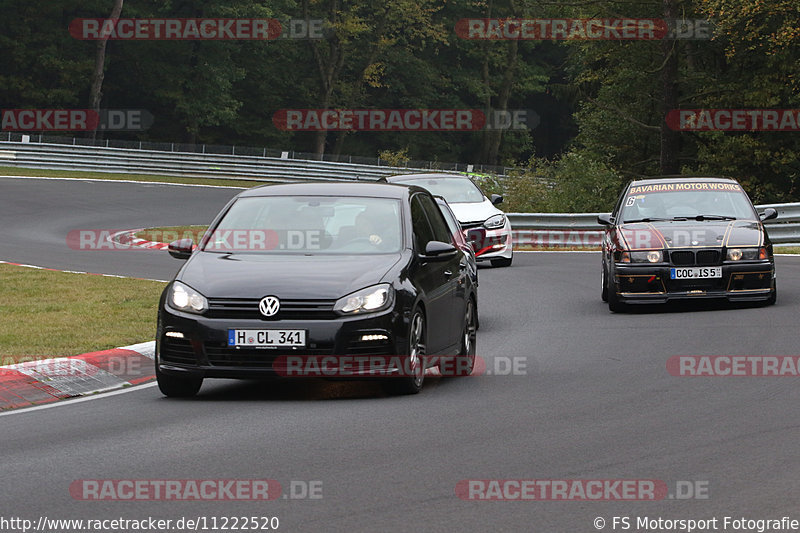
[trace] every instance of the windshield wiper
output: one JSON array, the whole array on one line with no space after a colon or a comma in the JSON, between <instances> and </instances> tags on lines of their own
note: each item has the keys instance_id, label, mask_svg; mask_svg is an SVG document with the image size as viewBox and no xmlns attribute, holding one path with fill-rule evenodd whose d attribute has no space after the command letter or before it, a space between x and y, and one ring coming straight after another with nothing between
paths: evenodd
<instances>
[{"instance_id":1,"label":"windshield wiper","mask_svg":"<svg viewBox=\"0 0 800 533\"><path fill-rule=\"evenodd\" d=\"M623 223L632 223L645 222L664 221L668 221L673 219L655 217L646 217L644 218L628 220L624 220Z\"/></svg>"},{"instance_id":2,"label":"windshield wiper","mask_svg":"<svg viewBox=\"0 0 800 533\"><path fill-rule=\"evenodd\" d=\"M736 220L736 217L729 216L723 215L695 215L697 216L685 217L686 218L691 218L695 220L701 221L706 220Z\"/></svg>"}]
</instances>

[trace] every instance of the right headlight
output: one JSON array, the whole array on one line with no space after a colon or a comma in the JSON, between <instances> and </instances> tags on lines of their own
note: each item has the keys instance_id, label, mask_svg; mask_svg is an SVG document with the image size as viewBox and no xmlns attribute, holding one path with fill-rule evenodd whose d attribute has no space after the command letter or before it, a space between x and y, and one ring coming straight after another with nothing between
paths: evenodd
<instances>
[{"instance_id":1,"label":"right headlight","mask_svg":"<svg viewBox=\"0 0 800 533\"><path fill-rule=\"evenodd\" d=\"M727 251L727 261L753 260L762 259L767 259L767 254L765 246L760 248L729 248Z\"/></svg>"},{"instance_id":2,"label":"right headlight","mask_svg":"<svg viewBox=\"0 0 800 533\"><path fill-rule=\"evenodd\" d=\"M506 219L505 214L497 214L487 219L484 223L484 227L487 229L497 229L501 228L505 225Z\"/></svg>"},{"instance_id":3,"label":"right headlight","mask_svg":"<svg viewBox=\"0 0 800 533\"><path fill-rule=\"evenodd\" d=\"M649 251L622 252L622 253L618 262L633 263L659 263L663 261L663 252L660 250L652 250Z\"/></svg>"},{"instance_id":4,"label":"right headlight","mask_svg":"<svg viewBox=\"0 0 800 533\"><path fill-rule=\"evenodd\" d=\"M390 307L394 300L394 291L390 284L383 283L362 289L341 298L334 305L334 310L342 314L347 314L368 313L381 311Z\"/></svg>"},{"instance_id":5,"label":"right headlight","mask_svg":"<svg viewBox=\"0 0 800 533\"><path fill-rule=\"evenodd\" d=\"M200 314L208 309L208 303L206 298L201 294L187 285L175 280L173 283L168 296L168 302L171 307L183 311L191 313Z\"/></svg>"}]
</instances>

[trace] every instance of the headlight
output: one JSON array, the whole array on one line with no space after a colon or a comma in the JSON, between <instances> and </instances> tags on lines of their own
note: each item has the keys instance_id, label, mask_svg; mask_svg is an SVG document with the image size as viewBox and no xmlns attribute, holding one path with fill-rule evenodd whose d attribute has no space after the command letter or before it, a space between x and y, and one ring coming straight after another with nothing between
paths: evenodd
<instances>
[{"instance_id":1,"label":"headlight","mask_svg":"<svg viewBox=\"0 0 800 533\"><path fill-rule=\"evenodd\" d=\"M487 229L497 229L501 228L505 225L506 219L505 214L498 214L491 217L484 222L484 227Z\"/></svg>"},{"instance_id":2,"label":"headlight","mask_svg":"<svg viewBox=\"0 0 800 533\"><path fill-rule=\"evenodd\" d=\"M767 254L765 246L760 248L731 248L727 250L727 260L732 261L748 260L767 259Z\"/></svg>"},{"instance_id":3,"label":"headlight","mask_svg":"<svg viewBox=\"0 0 800 533\"><path fill-rule=\"evenodd\" d=\"M175 308L187 312L200 314L208 309L208 303L206 298L201 294L190 287L178 281L174 281L171 288L168 300L170 305Z\"/></svg>"},{"instance_id":4,"label":"headlight","mask_svg":"<svg viewBox=\"0 0 800 533\"><path fill-rule=\"evenodd\" d=\"M663 261L663 252L659 250L650 251L629 252L629 261L624 261L622 262L645 263L658 263ZM623 253L623 258L625 255Z\"/></svg>"},{"instance_id":5,"label":"headlight","mask_svg":"<svg viewBox=\"0 0 800 533\"><path fill-rule=\"evenodd\" d=\"M334 306L334 310L343 314L351 314L375 312L389 308L393 302L394 298L394 291L390 284L379 284L355 292L339 299Z\"/></svg>"}]
</instances>

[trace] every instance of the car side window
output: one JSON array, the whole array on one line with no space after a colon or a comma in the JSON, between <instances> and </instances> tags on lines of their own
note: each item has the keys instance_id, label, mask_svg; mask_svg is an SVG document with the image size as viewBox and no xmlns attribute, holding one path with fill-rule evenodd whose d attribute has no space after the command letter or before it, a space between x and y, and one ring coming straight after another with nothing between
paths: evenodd
<instances>
[{"instance_id":1,"label":"car side window","mask_svg":"<svg viewBox=\"0 0 800 533\"><path fill-rule=\"evenodd\" d=\"M420 201L430 222L433 232L434 240L447 243L452 243L452 236L449 230L446 222L438 206L431 197L424 195L417 195Z\"/></svg>"},{"instance_id":2,"label":"car side window","mask_svg":"<svg viewBox=\"0 0 800 533\"><path fill-rule=\"evenodd\" d=\"M410 205L413 231L415 243L418 252L423 253L428 242L435 240L434 233L423 206L420 199L423 195L417 194L411 198Z\"/></svg>"}]
</instances>

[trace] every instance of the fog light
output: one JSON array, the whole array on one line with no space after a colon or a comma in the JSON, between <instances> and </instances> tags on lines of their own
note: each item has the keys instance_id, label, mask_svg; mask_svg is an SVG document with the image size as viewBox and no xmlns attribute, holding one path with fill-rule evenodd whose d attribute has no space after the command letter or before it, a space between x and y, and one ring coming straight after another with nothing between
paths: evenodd
<instances>
[{"instance_id":1,"label":"fog light","mask_svg":"<svg viewBox=\"0 0 800 533\"><path fill-rule=\"evenodd\" d=\"M175 331L169 331L165 333L166 338L167 337L184 339L185 337L183 333Z\"/></svg>"},{"instance_id":2,"label":"fog light","mask_svg":"<svg viewBox=\"0 0 800 533\"><path fill-rule=\"evenodd\" d=\"M388 340L388 336L383 334L366 334L361 336L360 340L363 341L371 341Z\"/></svg>"}]
</instances>

